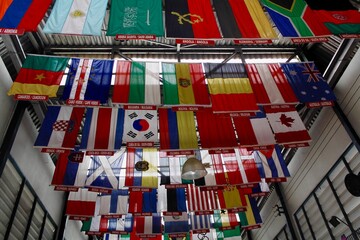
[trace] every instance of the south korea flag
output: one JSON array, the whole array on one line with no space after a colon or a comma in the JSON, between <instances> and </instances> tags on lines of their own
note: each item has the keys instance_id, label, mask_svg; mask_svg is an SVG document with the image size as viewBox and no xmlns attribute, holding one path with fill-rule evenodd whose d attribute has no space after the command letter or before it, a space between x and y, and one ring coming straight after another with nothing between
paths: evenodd
<instances>
[{"instance_id":1,"label":"south korea flag","mask_svg":"<svg viewBox=\"0 0 360 240\"><path fill-rule=\"evenodd\" d=\"M127 143L132 142L157 142L158 138L157 129L158 131L157 110L125 110L124 130L123 137L123 141Z\"/></svg>"}]
</instances>

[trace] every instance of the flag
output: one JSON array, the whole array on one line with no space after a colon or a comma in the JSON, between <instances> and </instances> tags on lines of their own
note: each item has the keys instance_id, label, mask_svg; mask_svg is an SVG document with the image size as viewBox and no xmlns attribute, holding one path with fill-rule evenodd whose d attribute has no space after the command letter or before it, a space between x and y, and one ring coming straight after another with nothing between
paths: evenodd
<instances>
[{"instance_id":1,"label":"flag","mask_svg":"<svg viewBox=\"0 0 360 240\"><path fill-rule=\"evenodd\" d=\"M190 240L194 238L191 238L191 235L193 234L189 233L181 233L179 234L183 237L177 238L175 233L174 235L176 236L172 236L172 234L163 233L163 238L164 236L163 240L174 240L178 239L185 240ZM212 240L214 239L210 239L208 240ZM200 239L202 239L201 237ZM170 237L171 236L173 237Z\"/></svg>"},{"instance_id":2,"label":"flag","mask_svg":"<svg viewBox=\"0 0 360 240\"><path fill-rule=\"evenodd\" d=\"M100 205L99 214L102 215L126 215L128 211L128 205L129 193L127 189L119 189L115 190L115 189L109 194L102 194L100 197Z\"/></svg>"},{"instance_id":3,"label":"flag","mask_svg":"<svg viewBox=\"0 0 360 240\"><path fill-rule=\"evenodd\" d=\"M271 180L282 179L290 177L290 175L287 166L283 157L281 153L281 151L278 145L276 145L271 149L254 151L254 156L255 160L258 164L259 167L258 167L261 177L266 179L267 181Z\"/></svg>"},{"instance_id":4,"label":"flag","mask_svg":"<svg viewBox=\"0 0 360 240\"><path fill-rule=\"evenodd\" d=\"M167 38L203 38L201 39L221 38L221 37L212 8L211 4L209 0L199 0L195 1L187 0L165 0L165 13L166 35Z\"/></svg>"},{"instance_id":5,"label":"flag","mask_svg":"<svg viewBox=\"0 0 360 240\"><path fill-rule=\"evenodd\" d=\"M210 215L200 215L190 214L190 220L191 230L209 229L211 228L211 226Z\"/></svg>"},{"instance_id":6,"label":"flag","mask_svg":"<svg viewBox=\"0 0 360 240\"><path fill-rule=\"evenodd\" d=\"M261 182L260 172L259 171L257 163L255 161L254 157L251 153L251 152L244 148L239 148L241 149L235 149L235 152L237 159L241 159L241 161L238 161L239 170L240 170L243 183L256 183Z\"/></svg>"},{"instance_id":7,"label":"flag","mask_svg":"<svg viewBox=\"0 0 360 240\"><path fill-rule=\"evenodd\" d=\"M284 63L280 64L283 70L288 78L290 84L298 99L303 103L308 103L314 104L324 102L335 102L336 98L331 88L321 74L313 62L306 62L302 63Z\"/></svg>"},{"instance_id":8,"label":"flag","mask_svg":"<svg viewBox=\"0 0 360 240\"><path fill-rule=\"evenodd\" d=\"M204 165L208 165L212 167L206 168L207 172L207 175L202 178L194 180L195 185L198 186L213 186L217 185L216 181L214 168L210 165L212 165L212 160L211 155L210 155L208 150L200 150L200 152L195 152L197 153L196 156L197 159L201 159L201 161Z\"/></svg>"},{"instance_id":9,"label":"flag","mask_svg":"<svg viewBox=\"0 0 360 240\"><path fill-rule=\"evenodd\" d=\"M218 190L218 196L221 209L227 209L238 208L242 208L246 206L246 201L243 194L242 195L236 187L237 186L229 185L227 187L221 190Z\"/></svg>"},{"instance_id":10,"label":"flag","mask_svg":"<svg viewBox=\"0 0 360 240\"><path fill-rule=\"evenodd\" d=\"M151 188L157 188L158 184L158 173L157 169L159 160L157 149L153 148L136 149L132 148L128 148L127 152L126 173L125 186L129 187L133 186Z\"/></svg>"},{"instance_id":11,"label":"flag","mask_svg":"<svg viewBox=\"0 0 360 240\"><path fill-rule=\"evenodd\" d=\"M258 225L262 223L262 218L261 220L260 212L255 199L251 197L245 196L245 197L247 204L247 211L238 213L240 219L241 227L244 228Z\"/></svg>"},{"instance_id":12,"label":"flag","mask_svg":"<svg viewBox=\"0 0 360 240\"><path fill-rule=\"evenodd\" d=\"M162 233L161 228L161 218L160 213L155 213L151 216L139 216L135 217L136 234L160 234Z\"/></svg>"},{"instance_id":13,"label":"flag","mask_svg":"<svg viewBox=\"0 0 360 240\"><path fill-rule=\"evenodd\" d=\"M65 153L60 153L56 162L56 167L53 176L51 184L55 186L84 187L87 175L89 164L88 158L83 158L82 163L74 162L69 158L71 155L70 151L66 151Z\"/></svg>"},{"instance_id":14,"label":"flag","mask_svg":"<svg viewBox=\"0 0 360 240\"><path fill-rule=\"evenodd\" d=\"M230 117L218 115L214 114L210 109L201 109L196 114L198 126L198 129L200 137L201 147L206 149L206 148L210 149L213 148L217 149L222 148L232 148L238 145L231 119Z\"/></svg>"},{"instance_id":15,"label":"flag","mask_svg":"<svg viewBox=\"0 0 360 240\"><path fill-rule=\"evenodd\" d=\"M217 233L216 231L217 238L215 239L232 240L241 240L241 230L240 226L237 226L231 229L222 230L216 229Z\"/></svg>"},{"instance_id":16,"label":"flag","mask_svg":"<svg viewBox=\"0 0 360 240\"><path fill-rule=\"evenodd\" d=\"M199 233L193 233L192 236L191 240L197 240L201 239L212 240L218 239L214 237L216 237L216 230L212 228L209 228L209 232Z\"/></svg>"},{"instance_id":17,"label":"flag","mask_svg":"<svg viewBox=\"0 0 360 240\"><path fill-rule=\"evenodd\" d=\"M192 183L192 181L186 180L181 178L181 170L183 165L186 161L188 158L188 156L167 156L165 152L161 152L160 155L160 162L161 162L159 171L164 175L164 171L169 174L163 176L162 174L161 176L161 180L160 184L164 185L175 184L185 184Z\"/></svg>"},{"instance_id":18,"label":"flag","mask_svg":"<svg viewBox=\"0 0 360 240\"><path fill-rule=\"evenodd\" d=\"M85 186L94 188L115 189L119 189L120 169L125 167L125 148L121 151L116 152L113 156L86 156L86 158L90 158L90 165L88 171L87 179L85 185Z\"/></svg>"},{"instance_id":19,"label":"flag","mask_svg":"<svg viewBox=\"0 0 360 240\"><path fill-rule=\"evenodd\" d=\"M158 125L157 110L125 110L125 114L124 127L125 130L123 134L123 141L127 143L134 142L158 142Z\"/></svg>"},{"instance_id":20,"label":"flag","mask_svg":"<svg viewBox=\"0 0 360 240\"><path fill-rule=\"evenodd\" d=\"M205 63L204 65L207 78L210 95L212 102L212 108L214 112L254 112L259 111L254 93L245 69L245 65L240 63L228 63L221 65L213 63Z\"/></svg>"},{"instance_id":21,"label":"flag","mask_svg":"<svg viewBox=\"0 0 360 240\"><path fill-rule=\"evenodd\" d=\"M191 184L190 183L187 187L187 195L188 211L196 212L201 211L211 211L215 209L219 209L219 207L215 193L215 191L211 190L200 190L200 188Z\"/></svg>"},{"instance_id":22,"label":"flag","mask_svg":"<svg viewBox=\"0 0 360 240\"><path fill-rule=\"evenodd\" d=\"M16 29L35 32L39 23L43 18L50 5L53 2L50 0L26 0L28 1L20 0L2 0L0 4L0 28Z\"/></svg>"},{"instance_id":23,"label":"flag","mask_svg":"<svg viewBox=\"0 0 360 240\"><path fill-rule=\"evenodd\" d=\"M107 33L108 36L114 36L118 34L140 34L162 36L164 35L163 24L162 5L162 1L158 0L116 0L111 2L111 7L110 12L109 23Z\"/></svg>"},{"instance_id":24,"label":"flag","mask_svg":"<svg viewBox=\"0 0 360 240\"><path fill-rule=\"evenodd\" d=\"M158 191L158 207L159 211L176 212L186 212L187 210L186 203L186 199L185 188L169 188L167 189L163 186L159 186Z\"/></svg>"},{"instance_id":25,"label":"flag","mask_svg":"<svg viewBox=\"0 0 360 240\"><path fill-rule=\"evenodd\" d=\"M124 121L124 110L117 108L87 108L84 126L82 132L82 138L81 142L80 149L85 150L108 150L113 151L121 148L122 142L123 129Z\"/></svg>"},{"instance_id":26,"label":"flag","mask_svg":"<svg viewBox=\"0 0 360 240\"><path fill-rule=\"evenodd\" d=\"M213 228L220 228L235 227L239 225L238 220L237 222L236 214L234 213L229 213L228 211L224 210L215 210L213 216Z\"/></svg>"},{"instance_id":27,"label":"flag","mask_svg":"<svg viewBox=\"0 0 360 240\"><path fill-rule=\"evenodd\" d=\"M188 217L188 213L186 212L182 212L181 215L177 216L164 216L164 222L165 228L164 233L171 233L188 232L189 230Z\"/></svg>"},{"instance_id":28,"label":"flag","mask_svg":"<svg viewBox=\"0 0 360 240\"><path fill-rule=\"evenodd\" d=\"M90 0L86 1L78 0L57 0L45 25L44 30L43 28L44 33L76 34L79 35L94 35L101 36L101 30L106 11L107 4L107 0Z\"/></svg>"},{"instance_id":29,"label":"flag","mask_svg":"<svg viewBox=\"0 0 360 240\"><path fill-rule=\"evenodd\" d=\"M130 104L136 104L159 105L161 104L160 82L159 77L159 63L120 61L116 61L116 67L114 88L113 95L113 103Z\"/></svg>"},{"instance_id":30,"label":"flag","mask_svg":"<svg viewBox=\"0 0 360 240\"><path fill-rule=\"evenodd\" d=\"M15 80L8 93L8 95L22 94L37 95L44 95L50 97L56 97L57 92L69 58L60 57L38 56L32 55L28 55L23 64ZM20 1L18 0L13 2Z\"/></svg>"},{"instance_id":31,"label":"flag","mask_svg":"<svg viewBox=\"0 0 360 240\"><path fill-rule=\"evenodd\" d=\"M80 107L56 106L48 106L48 108L37 138L34 145L35 147L46 148L71 149L74 148L85 109Z\"/></svg>"},{"instance_id":32,"label":"flag","mask_svg":"<svg viewBox=\"0 0 360 240\"><path fill-rule=\"evenodd\" d=\"M81 231L92 234L95 233L107 232L108 219L104 218L101 216L96 215L96 216L91 217L89 220L83 221L82 222L82 226L80 230Z\"/></svg>"},{"instance_id":33,"label":"flag","mask_svg":"<svg viewBox=\"0 0 360 240\"><path fill-rule=\"evenodd\" d=\"M320 0L305 0L309 7L314 11L317 16L319 22L323 23L331 32L333 34L360 34L360 14L358 9L359 7L357 4L357 8L351 3L353 1L340 1L334 0L328 1ZM360 2L354 1L358 4Z\"/></svg>"},{"instance_id":34,"label":"flag","mask_svg":"<svg viewBox=\"0 0 360 240\"><path fill-rule=\"evenodd\" d=\"M250 82L255 94L257 103L263 105L295 104L299 102L286 77L282 71L279 64L247 64L245 65L250 81Z\"/></svg>"},{"instance_id":35,"label":"flag","mask_svg":"<svg viewBox=\"0 0 360 240\"><path fill-rule=\"evenodd\" d=\"M262 112L258 112L255 117L232 117L233 121L240 144L241 147L251 147L266 146L275 144L276 142L274 135L264 113Z\"/></svg>"},{"instance_id":36,"label":"flag","mask_svg":"<svg viewBox=\"0 0 360 240\"><path fill-rule=\"evenodd\" d=\"M63 93L61 99L64 100L72 99L77 100L96 100L102 103L106 103L108 99L112 75L113 60L104 60L82 59L78 59L72 58L70 67Z\"/></svg>"},{"instance_id":37,"label":"flag","mask_svg":"<svg viewBox=\"0 0 360 240\"><path fill-rule=\"evenodd\" d=\"M160 147L162 150L173 149L180 149L184 150L189 149L198 149L198 144L196 130L196 126L194 117L194 113L191 111L174 111L171 109L159 108L159 123L160 143Z\"/></svg>"},{"instance_id":38,"label":"flag","mask_svg":"<svg viewBox=\"0 0 360 240\"><path fill-rule=\"evenodd\" d=\"M98 193L94 192L91 192L86 189L81 189L81 188L76 192L70 192L69 195L66 208L66 215L79 216L90 216L90 217L94 216L95 212L96 202Z\"/></svg>"},{"instance_id":39,"label":"flag","mask_svg":"<svg viewBox=\"0 0 360 240\"><path fill-rule=\"evenodd\" d=\"M142 191L137 189L135 190L130 189L129 198L129 205L128 212L131 213L154 213L158 212L157 209L157 189L152 189L149 191Z\"/></svg>"},{"instance_id":40,"label":"flag","mask_svg":"<svg viewBox=\"0 0 360 240\"><path fill-rule=\"evenodd\" d=\"M162 63L163 77L163 83L164 105L191 105L193 106L210 105L209 94L206 86L204 73L201 64L197 63Z\"/></svg>"},{"instance_id":41,"label":"flag","mask_svg":"<svg viewBox=\"0 0 360 240\"><path fill-rule=\"evenodd\" d=\"M213 2L216 13L220 26L222 34L224 38L277 38L276 34L273 29L260 4L258 1L246 0L214 0Z\"/></svg>"},{"instance_id":42,"label":"flag","mask_svg":"<svg viewBox=\"0 0 360 240\"><path fill-rule=\"evenodd\" d=\"M284 37L308 37L326 35L331 35L330 31L318 20L319 16L313 11L309 7L304 0L295 0L291 1L285 0L262 0L262 2L273 21L280 32Z\"/></svg>"},{"instance_id":43,"label":"flag","mask_svg":"<svg viewBox=\"0 0 360 240\"><path fill-rule=\"evenodd\" d=\"M311 139L309 134L304 125L304 124L295 108L291 106L275 107L267 106L269 107L265 107L265 112L276 138L278 144L300 143L309 142Z\"/></svg>"},{"instance_id":44,"label":"flag","mask_svg":"<svg viewBox=\"0 0 360 240\"><path fill-rule=\"evenodd\" d=\"M110 232L118 232L116 231L125 232L131 232L133 231L134 219L132 215L130 214L125 214L127 215L122 215L121 218L115 218L109 219L108 223L108 227L107 231Z\"/></svg>"}]
</instances>

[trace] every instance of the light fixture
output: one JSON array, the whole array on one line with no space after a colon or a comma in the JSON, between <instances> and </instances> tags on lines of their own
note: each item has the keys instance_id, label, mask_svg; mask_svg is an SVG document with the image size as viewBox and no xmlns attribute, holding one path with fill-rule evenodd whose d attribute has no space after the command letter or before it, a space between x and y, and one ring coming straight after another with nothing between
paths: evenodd
<instances>
[{"instance_id":1,"label":"light fixture","mask_svg":"<svg viewBox=\"0 0 360 240\"><path fill-rule=\"evenodd\" d=\"M187 159L183 166L182 171L181 177L186 180L193 180L201 178L205 176L206 176L207 172L204 165L199 160L194 157L191 157Z\"/></svg>"}]
</instances>

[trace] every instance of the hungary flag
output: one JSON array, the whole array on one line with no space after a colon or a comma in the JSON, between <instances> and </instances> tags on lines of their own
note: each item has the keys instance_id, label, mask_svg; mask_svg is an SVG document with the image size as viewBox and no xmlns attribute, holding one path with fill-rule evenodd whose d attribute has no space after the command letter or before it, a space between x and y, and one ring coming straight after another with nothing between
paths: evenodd
<instances>
[{"instance_id":1,"label":"hungary flag","mask_svg":"<svg viewBox=\"0 0 360 240\"><path fill-rule=\"evenodd\" d=\"M8 95L22 94L37 95L44 95L50 97L56 97L57 92L65 69L70 58L56 57L40 56L28 55L15 81L9 91Z\"/></svg>"}]
</instances>

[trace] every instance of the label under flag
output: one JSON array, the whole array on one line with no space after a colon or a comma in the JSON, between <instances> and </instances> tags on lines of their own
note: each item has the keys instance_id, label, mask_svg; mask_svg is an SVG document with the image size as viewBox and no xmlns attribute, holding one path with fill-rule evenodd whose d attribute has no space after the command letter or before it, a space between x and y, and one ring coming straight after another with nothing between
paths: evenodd
<instances>
[{"instance_id":1,"label":"label under flag","mask_svg":"<svg viewBox=\"0 0 360 240\"><path fill-rule=\"evenodd\" d=\"M130 110L125 110L125 117L124 126L123 141L127 143L136 142L158 142L158 131L157 110L132 110L128 109Z\"/></svg>"}]
</instances>

